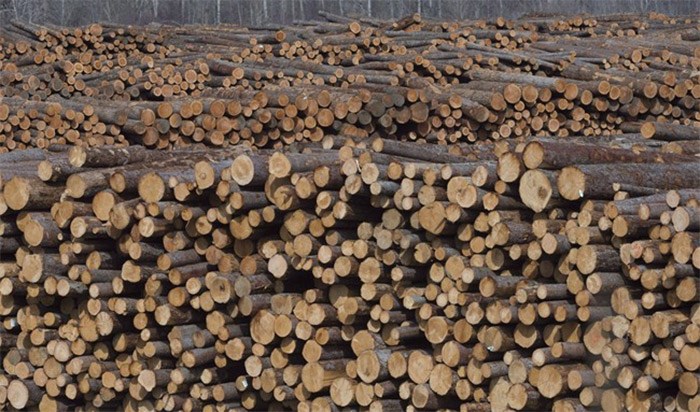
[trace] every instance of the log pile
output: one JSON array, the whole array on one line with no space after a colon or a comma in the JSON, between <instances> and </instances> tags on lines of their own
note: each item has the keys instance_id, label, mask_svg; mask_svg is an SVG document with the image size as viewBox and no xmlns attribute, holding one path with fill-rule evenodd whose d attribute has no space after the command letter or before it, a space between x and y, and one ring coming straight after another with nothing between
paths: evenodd
<instances>
[{"instance_id":1,"label":"log pile","mask_svg":"<svg viewBox=\"0 0 700 412\"><path fill-rule=\"evenodd\" d=\"M2 29L2 76L13 74L0 105L0 137L9 153L0 153L0 409L212 411L234 410L369 411L439 410L482 411L694 411L700 408L700 176L697 96L700 89L697 18L678 20L664 16L528 17L515 21L436 23L413 16L389 23L323 14L326 20L285 28L92 26L83 30L18 24ZM186 80L176 90L157 83L181 73ZM23 73L36 75L33 88Z\"/></svg>"},{"instance_id":2,"label":"log pile","mask_svg":"<svg viewBox=\"0 0 700 412\"><path fill-rule=\"evenodd\" d=\"M319 141L326 135L377 136L448 143L533 136L605 136L622 132L658 138L668 151L695 153L699 150L689 135L698 119L700 49L697 45L697 15L679 19L660 15L559 18L534 17L515 21L471 21L437 24L412 15L397 22L356 20L323 14L329 20L287 27L173 26L122 27L96 24L85 28L45 27L16 22L0 31L0 120L6 123L0 133L0 151L29 147L44 148L55 143L93 146L138 144L162 149L199 143L223 147L247 140L260 147L277 147L301 140Z\"/></svg>"},{"instance_id":3,"label":"log pile","mask_svg":"<svg viewBox=\"0 0 700 412\"><path fill-rule=\"evenodd\" d=\"M17 151L3 156L1 297L3 368L0 404L62 411L81 405L112 409L200 410L290 408L327 411L350 406L382 410L457 408L464 410L658 410L663 406L677 410L696 410L699 399L700 281L698 162L688 156L607 146L539 139L523 144L486 143L460 147L460 156L447 146L326 136L321 143L308 142L279 151L196 147L168 152L149 151L140 146Z\"/></svg>"}]
</instances>

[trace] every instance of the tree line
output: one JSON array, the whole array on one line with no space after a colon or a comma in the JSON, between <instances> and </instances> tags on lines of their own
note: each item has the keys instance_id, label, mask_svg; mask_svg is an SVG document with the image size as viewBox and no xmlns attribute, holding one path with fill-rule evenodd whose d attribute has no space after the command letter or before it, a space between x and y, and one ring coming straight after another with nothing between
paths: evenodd
<instances>
[{"instance_id":1,"label":"tree line","mask_svg":"<svg viewBox=\"0 0 700 412\"><path fill-rule=\"evenodd\" d=\"M418 12L427 18L446 19L475 19L500 17L515 18L528 13L554 13L563 14L580 13L603 14L627 12L645 12L654 11L677 15L700 13L700 2L693 0L622 0L600 1L558 0L385 0L0 0L0 24L15 19L36 23L72 26L96 22L112 22L124 24L147 24L151 22L182 24L207 24L230 23L250 26L268 24L289 24L295 21L317 19L319 10L342 15L385 19L396 18Z\"/></svg>"}]
</instances>

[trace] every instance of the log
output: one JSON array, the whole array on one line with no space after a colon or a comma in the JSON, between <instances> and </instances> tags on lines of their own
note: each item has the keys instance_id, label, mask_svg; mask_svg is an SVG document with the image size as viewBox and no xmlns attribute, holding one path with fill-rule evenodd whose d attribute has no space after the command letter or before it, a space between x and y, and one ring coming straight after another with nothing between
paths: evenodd
<instances>
[{"instance_id":1,"label":"log","mask_svg":"<svg viewBox=\"0 0 700 412\"><path fill-rule=\"evenodd\" d=\"M557 178L557 188L563 198L569 200L578 200L585 196L596 199L611 199L614 194L612 183L618 183L633 184L641 186L663 189L684 188L696 187L699 182L694 178L684 179L683 176L695 176L698 170L696 163L683 163L676 165L614 165L609 164L584 166L571 166L563 169Z\"/></svg>"}]
</instances>

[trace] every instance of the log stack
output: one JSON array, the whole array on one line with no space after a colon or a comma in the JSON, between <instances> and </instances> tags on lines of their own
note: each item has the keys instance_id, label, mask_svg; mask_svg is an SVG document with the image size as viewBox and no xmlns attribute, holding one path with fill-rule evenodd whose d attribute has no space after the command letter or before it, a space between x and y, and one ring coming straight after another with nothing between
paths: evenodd
<instances>
[{"instance_id":1,"label":"log stack","mask_svg":"<svg viewBox=\"0 0 700 412\"><path fill-rule=\"evenodd\" d=\"M280 151L199 147L158 153L139 146L18 151L4 156L2 280L4 401L13 407L66 408L88 404L100 408L153 408L164 410L367 407L371 409L590 409L656 410L663 405L694 410L698 353L698 198L697 161L682 155L567 142L576 166L558 166L557 142L538 139L512 151L495 142L469 146L483 160L471 161L446 146L328 136L319 144L310 142ZM522 158L522 170L512 172L509 155ZM498 178L514 174L513 183Z\"/></svg>"},{"instance_id":2,"label":"log stack","mask_svg":"<svg viewBox=\"0 0 700 412\"><path fill-rule=\"evenodd\" d=\"M0 157L0 408L38 410L298 410L623 411L692 411L700 409L700 177L697 95L697 19L678 20L661 15L553 18L533 16L515 21L435 23L414 15L389 23L323 14L327 20L285 28L171 27L124 28L98 25L73 30L16 23L4 31L2 70L15 74L0 105L0 120L7 152ZM47 73L39 82L91 83L82 89L28 88L20 73ZM141 81L157 82L181 72L191 86L158 93ZM108 82L132 82L135 89L106 92ZM6 138L21 129L25 139ZM66 70L73 58L82 65Z\"/></svg>"},{"instance_id":3,"label":"log stack","mask_svg":"<svg viewBox=\"0 0 700 412\"><path fill-rule=\"evenodd\" d=\"M669 152L696 154L699 150L694 140L700 94L698 79L697 15L680 19L656 14L577 18L535 17L513 21L430 22L414 16L400 23L349 19L325 14L326 22L312 22L289 27L171 26L123 27L97 24L82 28L43 27L18 21L0 31L0 120L5 123L0 133L0 151L64 144L94 146L135 144L162 149L200 143L212 146L230 146L246 140L259 147L276 147L304 140L320 141L325 135L402 136L410 140L451 143L537 136L606 136L623 132L653 138Z\"/></svg>"}]
</instances>

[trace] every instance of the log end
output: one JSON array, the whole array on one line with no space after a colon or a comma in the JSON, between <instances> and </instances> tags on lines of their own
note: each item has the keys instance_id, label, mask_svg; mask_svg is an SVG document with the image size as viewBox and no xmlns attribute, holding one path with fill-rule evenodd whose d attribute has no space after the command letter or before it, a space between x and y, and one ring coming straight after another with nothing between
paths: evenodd
<instances>
[{"instance_id":1,"label":"log end","mask_svg":"<svg viewBox=\"0 0 700 412\"><path fill-rule=\"evenodd\" d=\"M430 400L431 396L431 391L427 385L419 385L414 388L412 394L411 401L414 406L418 408L425 408Z\"/></svg>"},{"instance_id":2,"label":"log end","mask_svg":"<svg viewBox=\"0 0 700 412\"><path fill-rule=\"evenodd\" d=\"M53 173L53 166L50 161L44 160L39 163L37 167L37 176L43 181L48 181L52 179Z\"/></svg>"},{"instance_id":3,"label":"log end","mask_svg":"<svg viewBox=\"0 0 700 412\"><path fill-rule=\"evenodd\" d=\"M213 186L216 177L216 173L214 169L208 161L201 161L196 163L194 168L195 172L195 181L199 189L206 189Z\"/></svg>"},{"instance_id":4,"label":"log end","mask_svg":"<svg viewBox=\"0 0 700 412\"><path fill-rule=\"evenodd\" d=\"M137 379L138 383L145 389L149 392L155 388L156 384L156 380L155 373L151 370L146 369L141 371Z\"/></svg>"},{"instance_id":5,"label":"log end","mask_svg":"<svg viewBox=\"0 0 700 412\"><path fill-rule=\"evenodd\" d=\"M512 104L516 104L521 100L522 96L522 89L518 85L510 83L504 87L503 91L503 95L506 102Z\"/></svg>"},{"instance_id":6,"label":"log end","mask_svg":"<svg viewBox=\"0 0 700 412\"><path fill-rule=\"evenodd\" d=\"M165 196L165 183L162 178L155 173L151 172L140 179L138 185L138 192L142 199L149 203L154 203L159 201Z\"/></svg>"},{"instance_id":7,"label":"log end","mask_svg":"<svg viewBox=\"0 0 700 412\"><path fill-rule=\"evenodd\" d=\"M609 339L606 332L603 331L602 326L600 322L595 322L586 329L583 335L583 340L584 344L590 353L597 355L601 354L604 348L609 341Z\"/></svg>"},{"instance_id":8,"label":"log end","mask_svg":"<svg viewBox=\"0 0 700 412\"><path fill-rule=\"evenodd\" d=\"M71 235L75 238L80 238L86 234L87 230L87 223L83 217L77 217L71 221L70 225L70 229Z\"/></svg>"},{"instance_id":9,"label":"log end","mask_svg":"<svg viewBox=\"0 0 700 412\"><path fill-rule=\"evenodd\" d=\"M20 274L21 278L31 283L35 283L39 281L43 274L43 259L41 255L37 254L34 254L25 256Z\"/></svg>"},{"instance_id":10,"label":"log end","mask_svg":"<svg viewBox=\"0 0 700 412\"><path fill-rule=\"evenodd\" d=\"M24 237L27 243L32 246L39 246L44 238L44 228L37 221L32 220L27 223L24 229Z\"/></svg>"},{"instance_id":11,"label":"log end","mask_svg":"<svg viewBox=\"0 0 700 412\"><path fill-rule=\"evenodd\" d=\"M162 305L157 308L154 315L156 321L159 325L163 326L167 325L171 318L172 317L170 307L167 305Z\"/></svg>"},{"instance_id":12,"label":"log end","mask_svg":"<svg viewBox=\"0 0 700 412\"><path fill-rule=\"evenodd\" d=\"M374 350L367 350L360 354L357 360L357 373L359 378L366 383L373 383L379 376L381 366L378 358Z\"/></svg>"},{"instance_id":13,"label":"log end","mask_svg":"<svg viewBox=\"0 0 700 412\"><path fill-rule=\"evenodd\" d=\"M330 388L330 394L331 398L336 405L343 407L348 406L352 401L354 397L354 385L353 381L345 377L341 377L334 380Z\"/></svg>"},{"instance_id":14,"label":"log end","mask_svg":"<svg viewBox=\"0 0 700 412\"><path fill-rule=\"evenodd\" d=\"M7 389L7 397L10 403L14 408L18 409L22 409L27 405L29 398L29 392L27 387L22 381L18 380L13 380L9 385Z\"/></svg>"},{"instance_id":15,"label":"log end","mask_svg":"<svg viewBox=\"0 0 700 412\"><path fill-rule=\"evenodd\" d=\"M282 278L287 272L289 268L289 265L286 259L281 254L277 254L271 258L268 263L268 271L273 274L274 277L278 279Z\"/></svg>"},{"instance_id":16,"label":"log end","mask_svg":"<svg viewBox=\"0 0 700 412\"><path fill-rule=\"evenodd\" d=\"M254 177L255 169L253 162L249 156L245 155L240 155L233 161L230 167L230 173L235 182L240 185L246 185L250 183Z\"/></svg>"},{"instance_id":17,"label":"log end","mask_svg":"<svg viewBox=\"0 0 700 412\"><path fill-rule=\"evenodd\" d=\"M551 399L557 396L563 390L564 379L559 371L552 365L547 365L540 369L537 387L540 393L547 398Z\"/></svg>"},{"instance_id":18,"label":"log end","mask_svg":"<svg viewBox=\"0 0 700 412\"><path fill-rule=\"evenodd\" d=\"M412 381L418 384L422 384L427 383L434 367L434 361L432 356L422 351L414 351L409 355L408 364L408 375Z\"/></svg>"},{"instance_id":19,"label":"log end","mask_svg":"<svg viewBox=\"0 0 700 412\"><path fill-rule=\"evenodd\" d=\"M262 310L251 320L250 329L251 338L256 342L266 345L272 342L275 337L274 330L275 316L266 310Z\"/></svg>"},{"instance_id":20,"label":"log end","mask_svg":"<svg viewBox=\"0 0 700 412\"><path fill-rule=\"evenodd\" d=\"M523 157L523 162L528 169L535 169L541 165L544 159L544 147L540 142L534 141L527 144L524 149L522 157Z\"/></svg>"},{"instance_id":21,"label":"log end","mask_svg":"<svg viewBox=\"0 0 700 412\"><path fill-rule=\"evenodd\" d=\"M319 364L314 362L306 364L302 369L301 376L303 385L309 392L314 393L321 391L323 388L324 368Z\"/></svg>"},{"instance_id":22,"label":"log end","mask_svg":"<svg viewBox=\"0 0 700 412\"><path fill-rule=\"evenodd\" d=\"M525 406L528 399L528 395L527 390L525 385L519 383L511 386L509 390L507 395L508 399L508 406L516 410L522 410Z\"/></svg>"},{"instance_id":23,"label":"log end","mask_svg":"<svg viewBox=\"0 0 700 412\"><path fill-rule=\"evenodd\" d=\"M28 204L30 196L29 183L23 178L17 176L7 181L3 189L3 195L6 205L13 210L21 210Z\"/></svg>"},{"instance_id":24,"label":"log end","mask_svg":"<svg viewBox=\"0 0 700 412\"><path fill-rule=\"evenodd\" d=\"M69 151L68 158L71 165L75 167L80 167L84 165L86 161L87 157L87 152L83 147L79 146L73 146Z\"/></svg>"},{"instance_id":25,"label":"log end","mask_svg":"<svg viewBox=\"0 0 700 412\"><path fill-rule=\"evenodd\" d=\"M571 166L563 169L557 179L557 187L560 194L564 199L574 201L583 198L585 194L586 184L585 174L576 167Z\"/></svg>"},{"instance_id":26,"label":"log end","mask_svg":"<svg viewBox=\"0 0 700 412\"><path fill-rule=\"evenodd\" d=\"M439 202L435 202L420 209L418 216L421 226L426 230L433 234L440 234L445 227L446 223L445 215L446 215L444 206Z\"/></svg>"},{"instance_id":27,"label":"log end","mask_svg":"<svg viewBox=\"0 0 700 412\"><path fill-rule=\"evenodd\" d=\"M93 199L92 204L92 208L94 213L97 218L104 222L108 221L110 216L110 212L117 202L117 198L115 196L113 192L107 190L97 193Z\"/></svg>"},{"instance_id":28,"label":"log end","mask_svg":"<svg viewBox=\"0 0 700 412\"><path fill-rule=\"evenodd\" d=\"M587 275L593 273L596 268L597 264L597 256L596 251L593 247L589 245L585 245L578 249L576 257L576 267L582 274Z\"/></svg>"},{"instance_id":29,"label":"log end","mask_svg":"<svg viewBox=\"0 0 700 412\"><path fill-rule=\"evenodd\" d=\"M653 138L656 133L656 128L653 122L644 122L640 128L640 132L644 138L649 139Z\"/></svg>"},{"instance_id":30,"label":"log end","mask_svg":"<svg viewBox=\"0 0 700 412\"><path fill-rule=\"evenodd\" d=\"M463 208L470 208L477 202L478 198L476 189L469 181L466 177L458 176L453 178L448 182L447 189L447 196L449 201L456 203Z\"/></svg>"},{"instance_id":31,"label":"log end","mask_svg":"<svg viewBox=\"0 0 700 412\"><path fill-rule=\"evenodd\" d=\"M428 341L434 344L438 344L444 342L449 332L449 327L444 317L436 316L432 316L428 321L426 325L425 334Z\"/></svg>"},{"instance_id":32,"label":"log end","mask_svg":"<svg viewBox=\"0 0 700 412\"><path fill-rule=\"evenodd\" d=\"M284 154L280 152L276 152L270 157L268 165L270 175L280 178L283 178L289 176L291 172L292 166L288 158Z\"/></svg>"},{"instance_id":33,"label":"log end","mask_svg":"<svg viewBox=\"0 0 700 412\"><path fill-rule=\"evenodd\" d=\"M502 181L509 183L515 182L521 174L521 163L519 157L513 153L509 152L499 157L497 167L497 174Z\"/></svg>"},{"instance_id":34,"label":"log end","mask_svg":"<svg viewBox=\"0 0 700 412\"><path fill-rule=\"evenodd\" d=\"M523 203L535 212L541 212L545 210L552 196L552 186L549 180L545 174L536 170L529 170L522 175L519 184L519 194Z\"/></svg>"}]
</instances>

